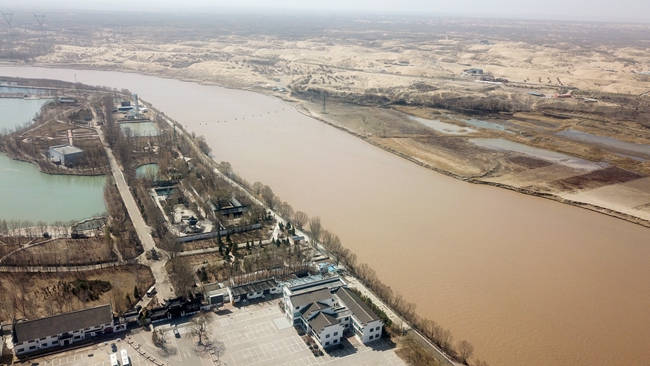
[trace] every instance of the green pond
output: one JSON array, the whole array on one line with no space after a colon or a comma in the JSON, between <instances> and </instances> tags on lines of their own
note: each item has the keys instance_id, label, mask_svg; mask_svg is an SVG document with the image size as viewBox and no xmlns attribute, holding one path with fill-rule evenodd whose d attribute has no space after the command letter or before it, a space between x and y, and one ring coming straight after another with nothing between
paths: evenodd
<instances>
[{"instance_id":1,"label":"green pond","mask_svg":"<svg viewBox=\"0 0 650 366\"><path fill-rule=\"evenodd\" d=\"M141 166L137 167L136 172L136 177L139 178L146 178L154 180L157 180L158 176L159 167L158 164L146 164Z\"/></svg>"},{"instance_id":2,"label":"green pond","mask_svg":"<svg viewBox=\"0 0 650 366\"><path fill-rule=\"evenodd\" d=\"M157 128L155 127L153 123L149 122L129 122L127 123L120 123L120 128L123 134L128 129L130 129L132 135L137 137L146 136L157 136L159 132Z\"/></svg>"},{"instance_id":3,"label":"green pond","mask_svg":"<svg viewBox=\"0 0 650 366\"><path fill-rule=\"evenodd\" d=\"M79 220L100 214L106 211L103 195L105 176L82 176L50 175L41 173L36 165L25 162L12 160L4 154L0 152L0 220L23 220L52 222L57 221Z\"/></svg>"}]
</instances>

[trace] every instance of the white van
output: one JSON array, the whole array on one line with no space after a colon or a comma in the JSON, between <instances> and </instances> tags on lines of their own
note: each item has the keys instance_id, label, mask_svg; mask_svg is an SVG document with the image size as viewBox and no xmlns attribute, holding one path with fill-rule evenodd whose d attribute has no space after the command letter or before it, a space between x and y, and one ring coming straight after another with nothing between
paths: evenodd
<instances>
[{"instance_id":1,"label":"white van","mask_svg":"<svg viewBox=\"0 0 650 366\"><path fill-rule=\"evenodd\" d=\"M122 366L128 366L130 365L129 358L125 349L123 349L121 350Z\"/></svg>"},{"instance_id":2,"label":"white van","mask_svg":"<svg viewBox=\"0 0 650 366\"><path fill-rule=\"evenodd\" d=\"M117 355L114 353L112 353L110 354L111 366L119 366L118 360L117 359Z\"/></svg>"}]
</instances>

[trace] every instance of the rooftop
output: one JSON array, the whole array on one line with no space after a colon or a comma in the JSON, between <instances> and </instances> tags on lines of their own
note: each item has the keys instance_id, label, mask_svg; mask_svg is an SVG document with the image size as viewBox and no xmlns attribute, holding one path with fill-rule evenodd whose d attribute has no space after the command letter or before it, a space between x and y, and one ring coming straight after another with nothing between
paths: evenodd
<instances>
[{"instance_id":1,"label":"rooftop","mask_svg":"<svg viewBox=\"0 0 650 366\"><path fill-rule=\"evenodd\" d=\"M327 308L329 307L324 305L317 303L319 302L314 302L312 303L300 311L302 315L310 313L314 311L322 310L323 309Z\"/></svg>"},{"instance_id":2,"label":"rooftop","mask_svg":"<svg viewBox=\"0 0 650 366\"><path fill-rule=\"evenodd\" d=\"M233 286L230 290L233 296L239 296L255 292L262 292L262 291L277 287L277 282L273 279L264 280L255 282L243 285Z\"/></svg>"},{"instance_id":3,"label":"rooftop","mask_svg":"<svg viewBox=\"0 0 650 366\"><path fill-rule=\"evenodd\" d=\"M364 325L372 321L379 320L379 318L368 306L365 302L358 297L355 293L350 290L346 288L339 288L335 293L347 308L349 308L357 319Z\"/></svg>"},{"instance_id":4,"label":"rooftop","mask_svg":"<svg viewBox=\"0 0 650 366\"><path fill-rule=\"evenodd\" d=\"M25 321L17 323L14 328L16 339L16 343L20 343L76 330L87 328L104 324L110 324L113 319L112 312L110 304L90 308L38 319Z\"/></svg>"},{"instance_id":5,"label":"rooftop","mask_svg":"<svg viewBox=\"0 0 650 366\"><path fill-rule=\"evenodd\" d=\"M329 289L318 289L298 294L292 295L290 298L292 303L294 307L299 306L304 306L315 302L324 301L332 298L332 294L330 293Z\"/></svg>"},{"instance_id":6,"label":"rooftop","mask_svg":"<svg viewBox=\"0 0 650 366\"><path fill-rule=\"evenodd\" d=\"M338 324L337 319L330 315L321 312L315 317L309 321L309 323L313 330L318 334L326 327L334 324Z\"/></svg>"},{"instance_id":7,"label":"rooftop","mask_svg":"<svg viewBox=\"0 0 650 366\"><path fill-rule=\"evenodd\" d=\"M52 146L51 145L50 150L54 150L61 153L65 155L84 152L83 151L83 150L75 146L67 144L62 145Z\"/></svg>"}]
</instances>

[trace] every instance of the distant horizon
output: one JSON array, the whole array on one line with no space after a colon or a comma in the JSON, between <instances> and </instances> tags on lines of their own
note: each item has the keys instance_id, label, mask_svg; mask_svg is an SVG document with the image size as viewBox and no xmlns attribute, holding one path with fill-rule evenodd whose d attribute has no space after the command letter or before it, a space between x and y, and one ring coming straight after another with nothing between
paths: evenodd
<instances>
[{"instance_id":1,"label":"distant horizon","mask_svg":"<svg viewBox=\"0 0 650 366\"><path fill-rule=\"evenodd\" d=\"M124 11L164 13L177 12L186 14L231 11L237 12L260 11L315 13L380 16L450 17L488 19L550 21L603 22L627 22L650 24L650 1L630 0L622 0L615 4L601 0L588 1L582 0L567 1L553 0L525 5L515 0L494 0L490 1L470 0L460 0L451 5L431 4L422 0L406 0L399 2L392 0L377 0L373 2L366 0L354 1L332 0L329 6L324 6L322 2L289 0L241 0L234 4L230 1L220 0L189 0L179 5L178 1L164 0L148 0L132 1L120 0L110 1L104 0L88 2L79 0L46 1L42 0L6 0L0 10L6 13L34 12L87 11Z\"/></svg>"}]
</instances>

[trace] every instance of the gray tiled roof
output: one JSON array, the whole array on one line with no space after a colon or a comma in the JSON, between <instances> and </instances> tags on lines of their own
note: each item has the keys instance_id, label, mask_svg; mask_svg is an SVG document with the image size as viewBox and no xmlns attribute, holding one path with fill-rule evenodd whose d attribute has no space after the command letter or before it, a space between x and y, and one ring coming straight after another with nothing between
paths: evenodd
<instances>
[{"instance_id":1,"label":"gray tiled roof","mask_svg":"<svg viewBox=\"0 0 650 366\"><path fill-rule=\"evenodd\" d=\"M318 334L326 327L335 324L339 324L336 318L330 315L321 312L315 317L309 321L309 323L313 330Z\"/></svg>"},{"instance_id":2,"label":"gray tiled roof","mask_svg":"<svg viewBox=\"0 0 650 366\"><path fill-rule=\"evenodd\" d=\"M303 306L315 302L324 301L332 298L332 295L328 289L321 289L294 295L290 297L292 303L294 307L299 306Z\"/></svg>"},{"instance_id":3,"label":"gray tiled roof","mask_svg":"<svg viewBox=\"0 0 650 366\"><path fill-rule=\"evenodd\" d=\"M241 295L264 291L278 286L276 281L273 279L267 279L269 280L264 280L243 285L231 287L231 291L234 297Z\"/></svg>"},{"instance_id":4,"label":"gray tiled roof","mask_svg":"<svg viewBox=\"0 0 650 366\"><path fill-rule=\"evenodd\" d=\"M110 304L100 306L76 311L48 317L16 323L14 329L17 343L34 340L67 332L111 323L113 318Z\"/></svg>"},{"instance_id":5,"label":"gray tiled roof","mask_svg":"<svg viewBox=\"0 0 650 366\"><path fill-rule=\"evenodd\" d=\"M346 288L339 288L335 293L347 308L349 308L357 319L364 325L370 322L375 320L379 320L379 318L368 306L365 302L358 297L355 293L350 290Z\"/></svg>"},{"instance_id":6,"label":"gray tiled roof","mask_svg":"<svg viewBox=\"0 0 650 366\"><path fill-rule=\"evenodd\" d=\"M319 302L314 302L312 303L300 311L302 315L309 313L313 311L321 310L329 307L324 305L317 303Z\"/></svg>"}]
</instances>

